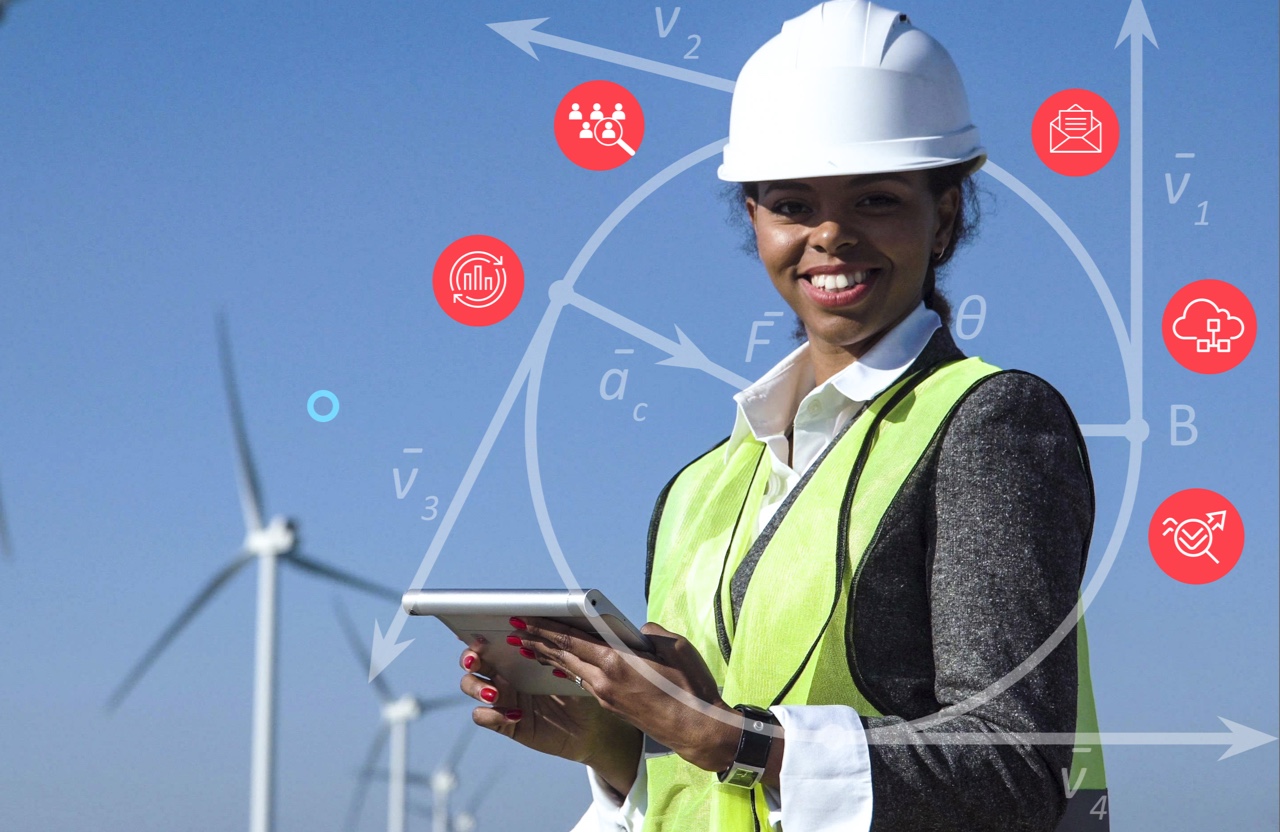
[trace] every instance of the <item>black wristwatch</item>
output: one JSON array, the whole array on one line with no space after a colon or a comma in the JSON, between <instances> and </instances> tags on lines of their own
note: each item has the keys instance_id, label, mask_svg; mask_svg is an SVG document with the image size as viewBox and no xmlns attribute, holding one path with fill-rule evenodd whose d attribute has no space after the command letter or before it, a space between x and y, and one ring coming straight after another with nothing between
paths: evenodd
<instances>
[{"instance_id":1,"label":"black wristwatch","mask_svg":"<svg viewBox=\"0 0 1280 832\"><path fill-rule=\"evenodd\" d=\"M773 736L766 726L777 726L780 722L767 710L763 710L747 705L739 705L734 707L746 720L735 757L729 768L718 774L719 781L724 784L746 789L754 787L762 778L767 764Z\"/></svg>"}]
</instances>

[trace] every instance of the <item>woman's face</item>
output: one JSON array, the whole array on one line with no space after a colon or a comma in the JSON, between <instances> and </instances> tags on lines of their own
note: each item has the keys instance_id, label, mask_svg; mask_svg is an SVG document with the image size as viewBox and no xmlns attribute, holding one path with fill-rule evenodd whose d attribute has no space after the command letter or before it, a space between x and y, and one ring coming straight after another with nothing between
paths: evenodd
<instances>
[{"instance_id":1,"label":"woman's face","mask_svg":"<svg viewBox=\"0 0 1280 832\"><path fill-rule=\"evenodd\" d=\"M758 200L747 199L747 208L755 233L759 254L776 288L802 321L813 348L827 365L845 366L862 355L920 303L929 263L949 242L959 199L958 190L953 188L936 198L928 188L928 174L922 170L894 173L828 177L759 183Z\"/></svg>"}]
</instances>

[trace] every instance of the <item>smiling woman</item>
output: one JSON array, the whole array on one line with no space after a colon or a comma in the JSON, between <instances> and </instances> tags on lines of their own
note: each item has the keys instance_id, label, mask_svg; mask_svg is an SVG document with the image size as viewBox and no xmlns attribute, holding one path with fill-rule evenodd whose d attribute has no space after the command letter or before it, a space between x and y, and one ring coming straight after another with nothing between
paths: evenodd
<instances>
[{"instance_id":1,"label":"smiling woman","mask_svg":"<svg viewBox=\"0 0 1280 832\"><path fill-rule=\"evenodd\" d=\"M972 175L986 160L958 73L945 49L900 14L861 0L835 0L788 22L745 65L736 84L721 179L738 183L764 271L803 325L806 343L738 395L731 436L677 473L658 498L650 527L646 583L651 651L627 658L593 635L546 620L513 620L509 643L578 684L590 697L533 696L515 689L478 650L464 651L462 689L483 703L472 718L532 748L588 765L596 802L576 830L907 832L1106 829L1088 810L1106 796L1099 747L1084 768L1068 743L987 742L1010 733L1066 736L1095 729L1083 634L1050 651L1040 647L1074 610L1093 522L1092 483L1083 441L1069 407L1046 381L965 357L951 339L935 277L971 229Z\"/></svg>"}]
</instances>

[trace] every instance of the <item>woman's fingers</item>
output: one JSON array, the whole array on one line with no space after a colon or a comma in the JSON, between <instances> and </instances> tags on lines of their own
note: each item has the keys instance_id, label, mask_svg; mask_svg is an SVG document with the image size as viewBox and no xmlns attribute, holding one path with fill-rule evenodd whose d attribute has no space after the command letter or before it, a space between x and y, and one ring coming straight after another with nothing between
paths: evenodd
<instances>
[{"instance_id":1,"label":"woman's fingers","mask_svg":"<svg viewBox=\"0 0 1280 832\"><path fill-rule=\"evenodd\" d=\"M461 654L459 662L461 667L471 673L487 677L493 675L493 669L484 659L479 653L471 649L467 649Z\"/></svg>"},{"instance_id":2,"label":"woman's fingers","mask_svg":"<svg viewBox=\"0 0 1280 832\"><path fill-rule=\"evenodd\" d=\"M519 643L521 654L526 660L537 661L548 664L564 673L566 678L581 677L585 682L597 678L601 666L612 662L616 654L612 649L597 638L578 629L546 619L535 618L523 619L512 618L511 622L514 629L512 634Z\"/></svg>"},{"instance_id":3,"label":"woman's fingers","mask_svg":"<svg viewBox=\"0 0 1280 832\"><path fill-rule=\"evenodd\" d=\"M482 706L475 708L472 713L473 722L478 726L505 733L509 736L513 736L515 728L523 718L524 712L518 705L518 693L499 675L489 681L473 674L467 674L463 678L460 686L463 692L482 703Z\"/></svg>"},{"instance_id":4,"label":"woman's fingers","mask_svg":"<svg viewBox=\"0 0 1280 832\"><path fill-rule=\"evenodd\" d=\"M523 718L523 710L515 708L476 707L472 713L473 722L478 726L506 734L510 736L514 734L515 729Z\"/></svg>"},{"instance_id":5,"label":"woman's fingers","mask_svg":"<svg viewBox=\"0 0 1280 832\"><path fill-rule=\"evenodd\" d=\"M515 707L516 693L501 676L496 676L490 679L485 679L474 674L465 674L461 680L460 687L465 694L484 704L499 707Z\"/></svg>"}]
</instances>

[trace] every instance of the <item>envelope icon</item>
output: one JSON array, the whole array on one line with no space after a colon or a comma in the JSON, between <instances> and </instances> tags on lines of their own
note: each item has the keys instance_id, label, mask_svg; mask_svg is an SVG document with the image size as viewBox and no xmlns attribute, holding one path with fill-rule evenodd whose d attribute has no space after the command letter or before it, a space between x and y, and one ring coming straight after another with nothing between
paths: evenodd
<instances>
[{"instance_id":1,"label":"envelope icon","mask_svg":"<svg viewBox=\"0 0 1280 832\"><path fill-rule=\"evenodd\" d=\"M1049 153L1090 153L1099 154L1103 153L1102 124L1094 115L1093 111L1076 104L1060 112L1050 123L1050 132Z\"/></svg>"}]
</instances>

